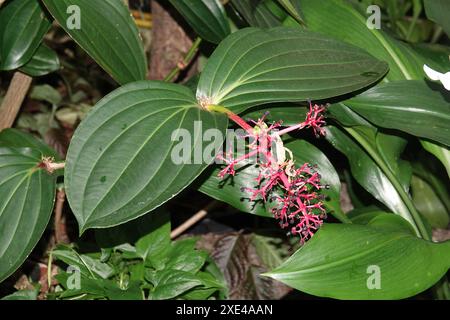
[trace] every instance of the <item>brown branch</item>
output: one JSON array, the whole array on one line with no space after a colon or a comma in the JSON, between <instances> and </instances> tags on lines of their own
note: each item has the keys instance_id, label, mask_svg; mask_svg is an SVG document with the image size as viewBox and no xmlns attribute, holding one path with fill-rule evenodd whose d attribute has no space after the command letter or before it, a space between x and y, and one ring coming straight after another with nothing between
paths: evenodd
<instances>
[{"instance_id":1,"label":"brown branch","mask_svg":"<svg viewBox=\"0 0 450 320\"><path fill-rule=\"evenodd\" d=\"M13 125L14 122L26 95L31 85L32 79L31 77L20 72L15 72L1 106L0 109L0 131L4 129L9 128Z\"/></svg>"},{"instance_id":2,"label":"brown branch","mask_svg":"<svg viewBox=\"0 0 450 320\"><path fill-rule=\"evenodd\" d=\"M65 221L62 214L66 196L63 187L57 190L56 198L56 202L54 211L55 215L54 217L55 239L55 243L69 243L69 241L66 228Z\"/></svg>"},{"instance_id":3,"label":"brown branch","mask_svg":"<svg viewBox=\"0 0 450 320\"><path fill-rule=\"evenodd\" d=\"M218 201L213 201L196 213L190 218L183 223L172 231L170 237L171 235L171 239L175 239L187 230L204 218L208 213L208 212L218 205Z\"/></svg>"}]
</instances>

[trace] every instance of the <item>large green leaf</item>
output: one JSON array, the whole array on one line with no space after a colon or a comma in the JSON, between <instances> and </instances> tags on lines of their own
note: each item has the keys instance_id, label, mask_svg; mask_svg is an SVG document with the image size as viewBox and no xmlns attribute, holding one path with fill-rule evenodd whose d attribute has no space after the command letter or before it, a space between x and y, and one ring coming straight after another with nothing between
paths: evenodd
<instances>
[{"instance_id":1,"label":"large green leaf","mask_svg":"<svg viewBox=\"0 0 450 320\"><path fill-rule=\"evenodd\" d=\"M197 97L202 104L224 105L236 113L255 105L273 102L286 101L305 101L309 99L322 99L337 96L363 88L380 79L387 71L387 65L383 62L379 61L360 49L315 33L294 28L280 27L266 30L251 28L242 29L227 37L218 47L210 58L200 78L197 91Z\"/></svg>"},{"instance_id":2,"label":"large green leaf","mask_svg":"<svg viewBox=\"0 0 450 320\"><path fill-rule=\"evenodd\" d=\"M178 85L154 81L139 81L119 88L101 100L78 128L75 133L68 151L65 173L65 181L68 200L79 224L80 232L92 227L108 227L117 225L138 217L152 210L176 195L197 177L207 165L203 160L203 152L209 145L211 153L218 150L221 141L204 142L201 130L216 128L222 136L227 124L226 116L205 112L197 105L193 94L188 88ZM187 143L188 158L183 161L174 161L173 154L180 151L174 151L174 146L179 146ZM183 138L182 132L188 133L189 137ZM182 141L176 141L178 132Z\"/></svg>"},{"instance_id":3,"label":"large green leaf","mask_svg":"<svg viewBox=\"0 0 450 320\"><path fill-rule=\"evenodd\" d=\"M195 31L201 38L216 44L220 42L224 38L231 33L230 26L223 6L219 0L169 0L174 7L180 12Z\"/></svg>"},{"instance_id":4,"label":"large green leaf","mask_svg":"<svg viewBox=\"0 0 450 320\"><path fill-rule=\"evenodd\" d=\"M12 70L20 67L29 61L41 43L43 37L50 27L51 23L39 1L33 0L12 0L0 9L0 70Z\"/></svg>"},{"instance_id":5,"label":"large green leaf","mask_svg":"<svg viewBox=\"0 0 450 320\"><path fill-rule=\"evenodd\" d=\"M425 9L427 17L431 20L439 24L447 34L450 37L450 21L448 16L450 11L450 2L447 0L424 0Z\"/></svg>"},{"instance_id":6,"label":"large green leaf","mask_svg":"<svg viewBox=\"0 0 450 320\"><path fill-rule=\"evenodd\" d=\"M60 62L56 52L52 50L43 44L42 43L31 59L24 65L18 70L29 75L33 77L42 76L55 71L59 70L60 66Z\"/></svg>"},{"instance_id":7,"label":"large green leaf","mask_svg":"<svg viewBox=\"0 0 450 320\"><path fill-rule=\"evenodd\" d=\"M107 72L117 81L121 84L145 79L147 71L147 64L142 42L139 35L138 30L127 8L122 0L106 0L102 1L80 0L42 0L47 8L68 34ZM76 25L78 15L80 26Z\"/></svg>"},{"instance_id":8,"label":"large green leaf","mask_svg":"<svg viewBox=\"0 0 450 320\"><path fill-rule=\"evenodd\" d=\"M422 69L423 61L406 45L388 35L380 29L369 29L366 24L367 18L345 1L341 0L329 0L325 1L309 0L301 0L301 9L308 29L328 35L340 40L345 41L366 50L375 57L389 63L389 72L385 79L390 80L415 79L423 79L423 74Z\"/></svg>"},{"instance_id":9,"label":"large green leaf","mask_svg":"<svg viewBox=\"0 0 450 320\"><path fill-rule=\"evenodd\" d=\"M381 214L376 216L367 225L347 224L325 224L312 239L279 267L272 271L267 275L299 290L318 296L342 299L400 299L409 297L419 293L430 287L440 279L447 271L450 265L450 242L440 243L434 243L419 239L409 232L408 224L400 217L389 214Z\"/></svg>"},{"instance_id":10,"label":"large green leaf","mask_svg":"<svg viewBox=\"0 0 450 320\"><path fill-rule=\"evenodd\" d=\"M370 137L369 133L349 127L345 129L356 141L336 127L328 125L326 137L329 142L337 149L347 156L349 161L351 170L353 175L360 185L370 193L378 200L387 206L393 212L401 216L411 223L414 227L417 233L426 236L426 232L419 219L418 214L405 188L405 182L401 180L402 175L395 171L393 171L393 167L386 162L386 157L377 149L375 144ZM417 229L416 225L420 228Z\"/></svg>"},{"instance_id":11,"label":"large green leaf","mask_svg":"<svg viewBox=\"0 0 450 320\"><path fill-rule=\"evenodd\" d=\"M259 171L256 164L248 164L241 166L237 166L236 176L222 179L217 176L220 170L219 166L207 173L208 177L204 180L199 188L200 191L214 198L228 203L238 209L242 211L268 217L272 217L270 209L273 205L270 201L265 204L261 201L250 201L249 196L242 192L240 188L256 188L255 179L258 177ZM292 151L295 163L299 166L305 163L317 164L318 170L322 177L321 182L330 186L330 189L324 189L320 192L326 196L325 204L328 209L339 218L345 220L344 214L340 207L340 183L338 175L333 166L325 155L317 148L311 144L303 140L296 139L285 143L285 147Z\"/></svg>"},{"instance_id":12,"label":"large green leaf","mask_svg":"<svg viewBox=\"0 0 450 320\"><path fill-rule=\"evenodd\" d=\"M449 100L450 96L445 92L431 89L423 81L408 81L404 80L381 84L345 102L348 106L371 122L381 127L401 130L416 136L427 138L449 145L450 145L450 118L449 109L450 105Z\"/></svg>"},{"instance_id":13,"label":"large green leaf","mask_svg":"<svg viewBox=\"0 0 450 320\"><path fill-rule=\"evenodd\" d=\"M0 147L0 274L0 282L14 272L25 260L41 237L49 221L53 207L55 188L55 176L50 175L42 169L38 168L38 164L41 160L41 153L27 148L20 149Z\"/></svg>"}]
</instances>

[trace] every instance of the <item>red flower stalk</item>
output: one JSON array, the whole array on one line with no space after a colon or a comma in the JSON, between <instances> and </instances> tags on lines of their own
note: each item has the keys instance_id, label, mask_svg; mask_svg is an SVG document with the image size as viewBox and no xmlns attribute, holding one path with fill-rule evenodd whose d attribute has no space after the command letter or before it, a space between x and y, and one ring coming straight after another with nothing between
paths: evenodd
<instances>
[{"instance_id":1,"label":"red flower stalk","mask_svg":"<svg viewBox=\"0 0 450 320\"><path fill-rule=\"evenodd\" d=\"M252 141L248 146L251 151L235 159L232 151L217 157L226 163L225 168L220 171L219 177L223 178L228 175L236 175L235 165L244 160L256 156L259 172L256 182L257 188L245 188L241 191L250 192L250 200L262 199L265 203L269 200L275 203L272 212L282 228L289 228L288 234L299 236L302 243L311 238L316 230L321 226L327 214L322 202L323 198L317 192L326 187L320 184L320 174L316 172L315 167L307 163L296 169L291 151L284 147L280 136L289 132L305 128L312 128L317 136L326 134L322 127L325 123L323 113L327 109L323 106L314 105L310 104L309 111L306 116L305 121L278 131L282 124L278 121L268 126L264 121L267 114L256 121L252 121L253 127L234 113L228 113L229 118L243 128L248 134L243 138L248 138ZM289 155L290 159L286 159L286 153Z\"/></svg>"}]
</instances>

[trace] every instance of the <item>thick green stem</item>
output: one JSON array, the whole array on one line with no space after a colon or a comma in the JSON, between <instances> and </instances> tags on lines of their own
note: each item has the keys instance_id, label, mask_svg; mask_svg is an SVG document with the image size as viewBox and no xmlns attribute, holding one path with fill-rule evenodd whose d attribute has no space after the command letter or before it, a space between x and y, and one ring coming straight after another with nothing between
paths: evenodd
<instances>
[{"instance_id":1,"label":"thick green stem","mask_svg":"<svg viewBox=\"0 0 450 320\"><path fill-rule=\"evenodd\" d=\"M351 128L343 127L368 153L390 181L396 190L403 201L409 212L409 221L412 222L413 226L416 231L417 235L421 237L426 240L430 240L431 238L420 215L416 209L409 196L404 190L402 186L395 176L381 157L377 153L358 132Z\"/></svg>"},{"instance_id":2,"label":"thick green stem","mask_svg":"<svg viewBox=\"0 0 450 320\"><path fill-rule=\"evenodd\" d=\"M193 44L186 55L184 59L180 62L177 65L165 78L164 81L167 82L172 82L176 77L179 72L184 69L191 63L197 52L202 40L201 38L197 37Z\"/></svg>"}]
</instances>

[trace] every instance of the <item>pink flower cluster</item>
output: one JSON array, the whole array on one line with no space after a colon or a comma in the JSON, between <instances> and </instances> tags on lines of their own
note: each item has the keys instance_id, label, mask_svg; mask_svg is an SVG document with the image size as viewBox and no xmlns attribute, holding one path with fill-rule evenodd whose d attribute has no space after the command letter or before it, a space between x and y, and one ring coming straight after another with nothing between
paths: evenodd
<instances>
[{"instance_id":1,"label":"pink flower cluster","mask_svg":"<svg viewBox=\"0 0 450 320\"><path fill-rule=\"evenodd\" d=\"M297 168L290 152L284 146L280 136L292 131L304 128L311 128L317 136L326 134L322 127L325 123L323 114L325 107L311 104L304 122L279 130L283 123L278 122L268 125L264 122L266 114L257 121L253 121L252 127L235 114L229 114L229 118L241 126L247 133L244 138L248 138L250 142L248 146L249 152L234 159L233 151L218 156L225 163L225 167L219 172L219 177L223 178L227 176L236 174L236 165L244 160L256 159L259 170L259 174L256 180L256 188L246 188L241 191L249 192L251 201L261 199L265 202L269 201L273 203L272 212L282 228L289 230L288 234L300 236L302 244L313 236L314 232L322 225L326 212L322 202L323 198L318 192L327 186L322 185L320 181L320 174L315 170L315 166L306 163Z\"/></svg>"}]
</instances>

